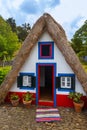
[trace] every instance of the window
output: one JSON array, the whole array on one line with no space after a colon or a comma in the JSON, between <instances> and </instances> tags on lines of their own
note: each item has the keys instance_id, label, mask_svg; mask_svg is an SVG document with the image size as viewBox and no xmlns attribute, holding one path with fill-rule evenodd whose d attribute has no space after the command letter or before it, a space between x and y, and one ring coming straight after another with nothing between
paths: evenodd
<instances>
[{"instance_id":1,"label":"window","mask_svg":"<svg viewBox=\"0 0 87 130\"><path fill-rule=\"evenodd\" d=\"M71 77L61 77L61 88L71 88Z\"/></svg>"},{"instance_id":2,"label":"window","mask_svg":"<svg viewBox=\"0 0 87 130\"><path fill-rule=\"evenodd\" d=\"M73 74L58 74L58 77L56 77L56 88L58 88L58 90L63 91L74 91L75 89L75 75Z\"/></svg>"},{"instance_id":3,"label":"window","mask_svg":"<svg viewBox=\"0 0 87 130\"><path fill-rule=\"evenodd\" d=\"M49 56L47 57L51 56L51 52L50 54L51 51L52 53L51 48L52 50L51 45L47 44L49 45L42 45L41 48L41 56Z\"/></svg>"},{"instance_id":4,"label":"window","mask_svg":"<svg viewBox=\"0 0 87 130\"><path fill-rule=\"evenodd\" d=\"M39 52L38 50L39 58L40 59L53 59L54 57L54 43L52 42L39 42L38 44L38 48Z\"/></svg>"},{"instance_id":5,"label":"window","mask_svg":"<svg viewBox=\"0 0 87 130\"><path fill-rule=\"evenodd\" d=\"M23 86L27 86L31 87L32 80L31 82L32 79L31 76L23 76Z\"/></svg>"},{"instance_id":6,"label":"window","mask_svg":"<svg viewBox=\"0 0 87 130\"><path fill-rule=\"evenodd\" d=\"M33 73L20 73L20 74L17 78L17 87L19 87L21 89L26 89L35 88L35 81L36 81L35 77Z\"/></svg>"}]
</instances>

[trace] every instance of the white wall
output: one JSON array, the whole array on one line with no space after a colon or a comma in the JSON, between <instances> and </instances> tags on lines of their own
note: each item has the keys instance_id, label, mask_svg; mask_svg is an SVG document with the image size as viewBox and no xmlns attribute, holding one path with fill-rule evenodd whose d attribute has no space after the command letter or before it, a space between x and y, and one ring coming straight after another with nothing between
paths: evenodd
<instances>
[{"instance_id":1,"label":"white wall","mask_svg":"<svg viewBox=\"0 0 87 130\"><path fill-rule=\"evenodd\" d=\"M47 59L42 60L44 59L38 59L38 43L36 43L36 44L32 50L29 56L26 60L26 61L20 71L21 72L26 72L35 73L36 76L36 63L56 63L56 76L58 76L58 73L74 73L70 67L65 60L64 56L62 54L58 48L57 47L55 43L54 44L54 59L49 59L51 60ZM48 41L53 41L52 39L47 32L45 33L44 33L38 41L38 42L41 41L45 41L43 42ZM76 79L76 91L81 92L83 92L85 94L82 87L77 78ZM10 90L11 91L25 91L27 90L23 90L18 88L17 87L16 81ZM57 90L57 93L64 93L62 92L58 92ZM36 90L31 90L34 92L37 90L35 89ZM67 92L66 93L67 95Z\"/></svg>"}]
</instances>

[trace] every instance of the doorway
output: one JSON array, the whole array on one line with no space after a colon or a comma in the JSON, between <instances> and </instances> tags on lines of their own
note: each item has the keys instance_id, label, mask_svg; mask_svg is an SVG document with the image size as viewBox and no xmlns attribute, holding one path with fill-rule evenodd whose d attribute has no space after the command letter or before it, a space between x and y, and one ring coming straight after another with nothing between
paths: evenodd
<instances>
[{"instance_id":1,"label":"doorway","mask_svg":"<svg viewBox=\"0 0 87 130\"><path fill-rule=\"evenodd\" d=\"M38 92L39 96L39 100L42 101L53 101L53 97L54 89L53 91L54 84L53 86L54 82L53 84L53 76L54 78L53 74L54 68L52 65L39 65L39 74L38 81L39 79L38 83L40 83L38 85L39 89L38 87L39 92L38 90L39 94Z\"/></svg>"}]
</instances>

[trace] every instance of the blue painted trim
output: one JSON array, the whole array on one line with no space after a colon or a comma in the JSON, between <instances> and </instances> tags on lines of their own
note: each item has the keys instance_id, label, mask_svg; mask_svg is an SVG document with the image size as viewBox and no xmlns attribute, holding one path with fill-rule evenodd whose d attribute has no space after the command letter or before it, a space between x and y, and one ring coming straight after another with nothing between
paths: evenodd
<instances>
[{"instance_id":1,"label":"blue painted trim","mask_svg":"<svg viewBox=\"0 0 87 130\"><path fill-rule=\"evenodd\" d=\"M24 72L20 72L19 75L22 76L34 76L36 74L34 73ZM36 88L32 86L33 87L24 86L21 86L20 89L27 90L34 90Z\"/></svg>"},{"instance_id":2,"label":"blue painted trim","mask_svg":"<svg viewBox=\"0 0 87 130\"><path fill-rule=\"evenodd\" d=\"M54 59L54 42L52 41L48 41L44 42L38 42L38 59ZM52 46L52 55L50 56L41 56L40 53L41 45L46 45L44 44L48 44Z\"/></svg>"},{"instance_id":3,"label":"blue painted trim","mask_svg":"<svg viewBox=\"0 0 87 130\"><path fill-rule=\"evenodd\" d=\"M58 88L58 91L67 92L75 92L75 90L64 88L65 89L62 88Z\"/></svg>"},{"instance_id":4,"label":"blue painted trim","mask_svg":"<svg viewBox=\"0 0 87 130\"><path fill-rule=\"evenodd\" d=\"M58 77L64 77L62 76L71 77L75 77L75 74L73 73L58 73ZM76 91L71 88L58 88L58 91L67 92L73 92Z\"/></svg>"},{"instance_id":5,"label":"blue painted trim","mask_svg":"<svg viewBox=\"0 0 87 130\"><path fill-rule=\"evenodd\" d=\"M54 66L54 107L56 107L56 83L55 79L56 75L56 63L36 63L36 105L38 105L38 67L39 65L43 66L47 65L46 66L48 65L49 66L52 66L50 65Z\"/></svg>"},{"instance_id":6,"label":"blue painted trim","mask_svg":"<svg viewBox=\"0 0 87 130\"><path fill-rule=\"evenodd\" d=\"M58 77L66 76L73 77L76 75L73 73L58 73Z\"/></svg>"},{"instance_id":7,"label":"blue painted trim","mask_svg":"<svg viewBox=\"0 0 87 130\"><path fill-rule=\"evenodd\" d=\"M55 79L56 75L56 63L52 64L54 65L54 107L56 107L56 79L55 81L56 77Z\"/></svg>"},{"instance_id":8,"label":"blue painted trim","mask_svg":"<svg viewBox=\"0 0 87 130\"><path fill-rule=\"evenodd\" d=\"M27 75L30 76L28 75L33 76L36 74L34 73L24 72L20 72L19 75L22 76Z\"/></svg>"},{"instance_id":9,"label":"blue painted trim","mask_svg":"<svg viewBox=\"0 0 87 130\"><path fill-rule=\"evenodd\" d=\"M23 86L19 89L26 90L34 90L36 88L32 87L31 88L26 86L25 87Z\"/></svg>"},{"instance_id":10,"label":"blue painted trim","mask_svg":"<svg viewBox=\"0 0 87 130\"><path fill-rule=\"evenodd\" d=\"M38 65L40 64L36 63L36 105L38 105Z\"/></svg>"}]
</instances>

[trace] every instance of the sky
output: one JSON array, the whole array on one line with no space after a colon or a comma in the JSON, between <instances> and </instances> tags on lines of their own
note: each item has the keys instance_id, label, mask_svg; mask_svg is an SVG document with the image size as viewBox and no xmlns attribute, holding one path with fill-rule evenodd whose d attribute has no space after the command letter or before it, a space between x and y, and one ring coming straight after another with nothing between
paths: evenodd
<instances>
[{"instance_id":1,"label":"sky","mask_svg":"<svg viewBox=\"0 0 87 130\"><path fill-rule=\"evenodd\" d=\"M25 23L25 22L30 24L31 28L33 25L37 20L37 19L45 13L49 13L61 26L62 24L62 26L66 33L68 41L69 40L73 37L73 36L75 32L76 31L83 25L85 20L87 20L87 0L0 0L0 14L6 21L6 19L11 18L15 19L17 25L21 25Z\"/></svg>"}]
</instances>

